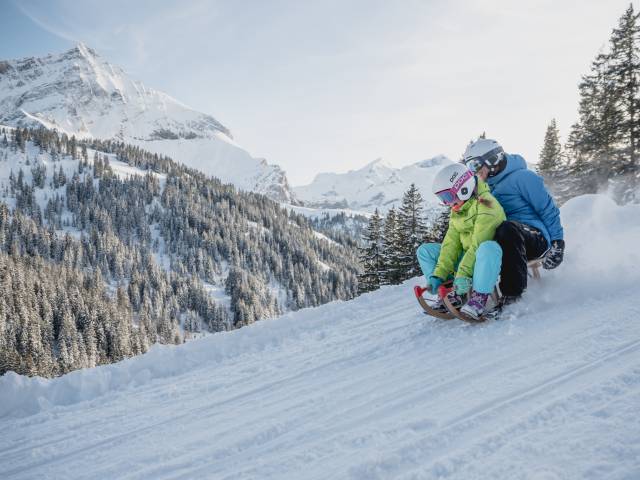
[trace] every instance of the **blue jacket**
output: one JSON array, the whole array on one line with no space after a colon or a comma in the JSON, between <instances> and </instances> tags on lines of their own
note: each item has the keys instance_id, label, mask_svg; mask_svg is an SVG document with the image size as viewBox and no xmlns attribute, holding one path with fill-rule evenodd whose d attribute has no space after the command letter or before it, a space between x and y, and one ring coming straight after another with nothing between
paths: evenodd
<instances>
[{"instance_id":1,"label":"blue jacket","mask_svg":"<svg viewBox=\"0 0 640 480\"><path fill-rule=\"evenodd\" d=\"M563 239L563 230L560 220L559 210L545 186L541 177L532 171L527 169L526 163L522 156L515 154L506 154L507 163L505 169L497 175L487 179L491 192L503 207L508 220L512 220L535 227L541 231L549 244L553 240Z\"/></svg>"}]
</instances>

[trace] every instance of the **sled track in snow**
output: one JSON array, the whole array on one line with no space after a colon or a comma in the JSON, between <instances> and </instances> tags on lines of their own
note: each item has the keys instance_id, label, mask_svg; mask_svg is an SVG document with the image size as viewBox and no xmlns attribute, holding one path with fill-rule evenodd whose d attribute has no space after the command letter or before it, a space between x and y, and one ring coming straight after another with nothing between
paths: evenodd
<instances>
[{"instance_id":1,"label":"sled track in snow","mask_svg":"<svg viewBox=\"0 0 640 480\"><path fill-rule=\"evenodd\" d=\"M590 315L571 316L576 306L547 306L535 311L527 301L505 313L504 319L473 326L456 320L431 320L421 313L406 286L385 289L349 302L299 312L267 324L226 336L248 347L233 357L200 353L205 343L194 345L201 361L185 362L192 367L105 392L82 402L45 406L39 412L22 417L0 419L0 477L9 479L64 478L186 479L191 478L234 479L410 479L531 478L532 466L545 478L624 478L623 474L640 470L640 347L640 327L633 317L640 307L632 291L620 293L623 301L613 307L596 300L582 306Z\"/></svg>"}]
</instances>

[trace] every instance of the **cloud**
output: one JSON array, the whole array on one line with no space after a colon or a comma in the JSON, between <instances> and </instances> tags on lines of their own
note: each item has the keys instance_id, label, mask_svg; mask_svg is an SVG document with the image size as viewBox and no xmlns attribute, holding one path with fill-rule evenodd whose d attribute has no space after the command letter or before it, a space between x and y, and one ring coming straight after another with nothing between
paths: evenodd
<instances>
[{"instance_id":1,"label":"cloud","mask_svg":"<svg viewBox=\"0 0 640 480\"><path fill-rule=\"evenodd\" d=\"M13 5L24 15L41 28L47 32L52 34L60 38L77 44L80 40L73 32L59 27L42 18L40 14L35 12L31 7L34 2L12 0ZM36 9L42 13L43 9Z\"/></svg>"}]
</instances>

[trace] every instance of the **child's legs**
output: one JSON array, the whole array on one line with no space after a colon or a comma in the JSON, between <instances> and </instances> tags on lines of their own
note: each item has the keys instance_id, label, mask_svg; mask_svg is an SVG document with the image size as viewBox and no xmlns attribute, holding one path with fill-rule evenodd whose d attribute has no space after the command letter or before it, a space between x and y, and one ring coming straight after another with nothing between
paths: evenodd
<instances>
[{"instance_id":1,"label":"child's legs","mask_svg":"<svg viewBox=\"0 0 640 480\"><path fill-rule=\"evenodd\" d=\"M494 241L486 241L480 244L476 252L476 259L474 268L473 283L473 289L478 292L488 294L492 293L497 282L501 267L502 259L502 250L498 243Z\"/></svg>"},{"instance_id":2,"label":"child's legs","mask_svg":"<svg viewBox=\"0 0 640 480\"><path fill-rule=\"evenodd\" d=\"M441 244L435 243L424 243L418 248L416 253L422 272L427 279L431 276L436 265L440 254Z\"/></svg>"}]
</instances>

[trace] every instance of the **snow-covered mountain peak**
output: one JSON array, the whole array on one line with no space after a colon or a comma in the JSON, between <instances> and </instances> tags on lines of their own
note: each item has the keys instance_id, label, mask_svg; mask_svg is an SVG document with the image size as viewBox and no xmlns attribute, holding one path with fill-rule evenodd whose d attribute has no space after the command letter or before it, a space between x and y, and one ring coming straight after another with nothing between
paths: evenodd
<instances>
[{"instance_id":1,"label":"snow-covered mountain peak","mask_svg":"<svg viewBox=\"0 0 640 480\"><path fill-rule=\"evenodd\" d=\"M95 58L98 56L96 52L92 49L82 42L80 42L76 44L75 48L70 51L74 51L79 53L78 54L85 58L89 59L90 58Z\"/></svg>"},{"instance_id":2,"label":"snow-covered mountain peak","mask_svg":"<svg viewBox=\"0 0 640 480\"><path fill-rule=\"evenodd\" d=\"M256 159L234 141L229 129L212 116L192 109L167 94L146 86L141 82L130 78L121 68L110 63L85 44L80 43L68 51L37 58L32 57L15 60L0 61L0 123L14 126L45 127L82 138L114 139L134 144L155 153L167 155L178 161L235 185L241 189L265 194L279 201L294 202L285 173L279 166L269 164L263 159Z\"/></svg>"},{"instance_id":3,"label":"snow-covered mountain peak","mask_svg":"<svg viewBox=\"0 0 640 480\"><path fill-rule=\"evenodd\" d=\"M450 163L450 161L447 156L441 155L436 156L422 161L415 164L420 168L425 168L440 167Z\"/></svg>"},{"instance_id":4,"label":"snow-covered mountain peak","mask_svg":"<svg viewBox=\"0 0 640 480\"><path fill-rule=\"evenodd\" d=\"M382 158L377 158L377 159L369 163L360 169L356 170L357 171L380 172L384 172L394 168L389 164Z\"/></svg>"},{"instance_id":5,"label":"snow-covered mountain peak","mask_svg":"<svg viewBox=\"0 0 640 480\"><path fill-rule=\"evenodd\" d=\"M306 186L295 188L295 194L309 206L323 208L346 208L371 212L377 209L384 212L400 204L403 194L413 182L417 185L428 205L432 202L434 206L438 203L431 193L431 184L436 173L445 165L452 162L442 155L400 168L396 168L381 159L376 160L359 169L340 174L332 173L324 173L317 175L312 183Z\"/></svg>"}]
</instances>

